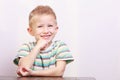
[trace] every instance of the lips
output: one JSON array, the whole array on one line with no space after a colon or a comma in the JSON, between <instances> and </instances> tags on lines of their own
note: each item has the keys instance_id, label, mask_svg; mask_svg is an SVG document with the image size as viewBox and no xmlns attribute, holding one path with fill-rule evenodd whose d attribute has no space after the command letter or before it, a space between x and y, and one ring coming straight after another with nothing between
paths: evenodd
<instances>
[{"instance_id":1,"label":"lips","mask_svg":"<svg viewBox=\"0 0 120 80\"><path fill-rule=\"evenodd\" d=\"M42 35L41 37L44 39L49 39L51 35Z\"/></svg>"}]
</instances>

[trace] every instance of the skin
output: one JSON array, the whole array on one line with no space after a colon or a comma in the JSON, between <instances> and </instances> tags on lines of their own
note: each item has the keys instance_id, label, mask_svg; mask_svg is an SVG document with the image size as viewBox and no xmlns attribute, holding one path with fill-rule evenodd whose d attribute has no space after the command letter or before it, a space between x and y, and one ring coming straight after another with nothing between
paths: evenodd
<instances>
[{"instance_id":1,"label":"skin","mask_svg":"<svg viewBox=\"0 0 120 80\"><path fill-rule=\"evenodd\" d=\"M18 66L17 74L20 76L62 76L64 72L66 66L66 62L62 60L60 60L56 62L56 66L55 68L51 68L46 70L36 71L31 70L31 68L38 53L39 52L43 50L44 50L49 47L52 42L52 41L56 34L58 30L58 26L57 25L56 20L52 15L48 15L44 14L45 15L38 16L38 15L33 17L34 24L27 29L30 34L31 35L35 37L37 43L36 45L30 53L29 51L29 55L20 59Z\"/></svg>"}]
</instances>

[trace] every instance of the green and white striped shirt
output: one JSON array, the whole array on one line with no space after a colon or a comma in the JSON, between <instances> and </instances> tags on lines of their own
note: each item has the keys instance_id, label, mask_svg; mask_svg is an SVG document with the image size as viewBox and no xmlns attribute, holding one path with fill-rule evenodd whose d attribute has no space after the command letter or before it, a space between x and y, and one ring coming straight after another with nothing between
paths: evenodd
<instances>
[{"instance_id":1,"label":"green and white striped shirt","mask_svg":"<svg viewBox=\"0 0 120 80\"><path fill-rule=\"evenodd\" d=\"M69 49L65 43L61 41L55 41L50 45L51 46L46 49L46 50L39 52L34 62L33 66L33 70L37 70L46 69L50 68L55 67L56 61L60 60L64 60L68 63L69 63L74 60L72 55ZM14 63L17 64L18 64L20 57L23 57L28 55L31 50L35 47L36 43L35 42L31 42L27 44L23 44L19 50L17 55L15 59L14 58Z\"/></svg>"}]
</instances>

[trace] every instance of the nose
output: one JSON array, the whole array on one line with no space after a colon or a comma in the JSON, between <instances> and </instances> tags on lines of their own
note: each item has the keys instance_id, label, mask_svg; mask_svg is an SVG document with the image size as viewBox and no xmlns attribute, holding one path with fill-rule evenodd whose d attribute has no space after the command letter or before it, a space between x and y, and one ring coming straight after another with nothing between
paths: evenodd
<instances>
[{"instance_id":1,"label":"nose","mask_svg":"<svg viewBox=\"0 0 120 80\"><path fill-rule=\"evenodd\" d=\"M49 29L46 25L43 30L43 33L48 33L49 31Z\"/></svg>"}]
</instances>

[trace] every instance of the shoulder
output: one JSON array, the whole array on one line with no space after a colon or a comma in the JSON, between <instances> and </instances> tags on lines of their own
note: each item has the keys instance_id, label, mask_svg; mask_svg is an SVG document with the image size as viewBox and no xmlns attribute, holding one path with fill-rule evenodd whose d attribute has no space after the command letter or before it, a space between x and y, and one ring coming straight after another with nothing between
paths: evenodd
<instances>
[{"instance_id":1,"label":"shoulder","mask_svg":"<svg viewBox=\"0 0 120 80\"><path fill-rule=\"evenodd\" d=\"M30 51L36 44L35 42L25 42L27 43L23 43L20 47L20 49L22 49Z\"/></svg>"},{"instance_id":2,"label":"shoulder","mask_svg":"<svg viewBox=\"0 0 120 80\"><path fill-rule=\"evenodd\" d=\"M55 46L53 47L61 50L65 49L68 50L69 49L67 45L64 41L58 40L56 40L53 45Z\"/></svg>"},{"instance_id":3,"label":"shoulder","mask_svg":"<svg viewBox=\"0 0 120 80\"><path fill-rule=\"evenodd\" d=\"M24 46L32 46L36 45L36 42L27 42L22 44Z\"/></svg>"},{"instance_id":4,"label":"shoulder","mask_svg":"<svg viewBox=\"0 0 120 80\"><path fill-rule=\"evenodd\" d=\"M56 40L55 42L54 40L54 44L59 45L66 45L66 43L65 42L60 40Z\"/></svg>"}]
</instances>

